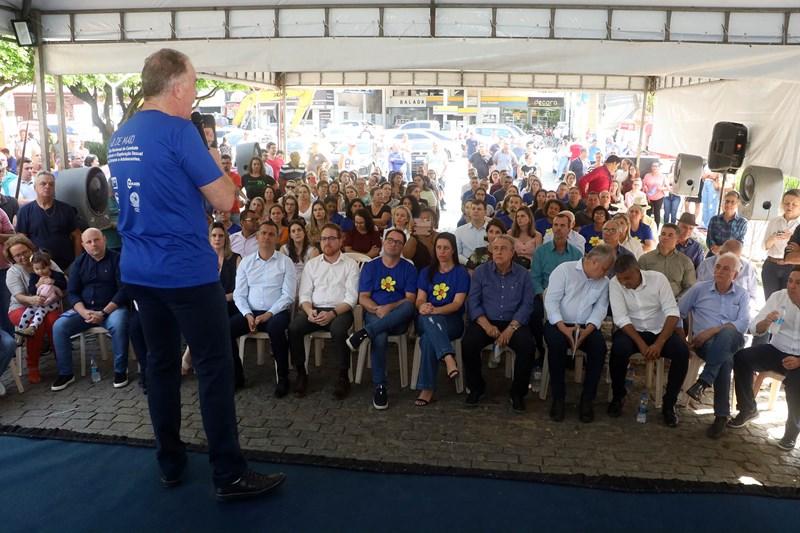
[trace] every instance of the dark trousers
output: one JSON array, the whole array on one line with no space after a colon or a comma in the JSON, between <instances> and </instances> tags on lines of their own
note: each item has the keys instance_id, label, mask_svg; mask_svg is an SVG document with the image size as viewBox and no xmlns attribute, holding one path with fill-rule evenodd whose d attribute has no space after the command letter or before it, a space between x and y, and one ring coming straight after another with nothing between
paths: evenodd
<instances>
[{"instance_id":1,"label":"dark trousers","mask_svg":"<svg viewBox=\"0 0 800 533\"><path fill-rule=\"evenodd\" d=\"M674 407L688 368L689 350L687 345L674 331L663 346L660 356L671 360L667 381L666 391L663 397L663 407L667 408ZM622 399L626 394L625 383L626 373L631 355L641 352L632 339L621 329L614 332L612 340L609 367L612 384L613 395L615 399ZM654 343L657 338L656 334L649 332L638 332L646 344L650 345Z\"/></svg>"},{"instance_id":2,"label":"dark trousers","mask_svg":"<svg viewBox=\"0 0 800 533\"><path fill-rule=\"evenodd\" d=\"M650 200L649 203L652 209L652 216L657 226L660 227L661 223L661 212L664 199L663 198L656 200Z\"/></svg>"},{"instance_id":3,"label":"dark trousers","mask_svg":"<svg viewBox=\"0 0 800 533\"><path fill-rule=\"evenodd\" d=\"M309 321L305 311L299 308L289 327L290 349L293 363L298 372L303 373L307 370L305 365L306 357L304 342L304 336L315 331L326 330L331 333L334 351L340 370L347 372L350 366L350 350L346 344L346 340L354 319L352 311L341 314L333 319L327 326L320 326ZM327 310L319 308L317 310Z\"/></svg>"},{"instance_id":4,"label":"dark trousers","mask_svg":"<svg viewBox=\"0 0 800 533\"><path fill-rule=\"evenodd\" d=\"M529 328L540 356L543 356L545 352L544 345L544 339L543 335L545 314L544 309L543 299L542 295L534 295L533 310L529 323ZM537 368L539 365L537 362Z\"/></svg>"},{"instance_id":5,"label":"dark trousers","mask_svg":"<svg viewBox=\"0 0 800 533\"><path fill-rule=\"evenodd\" d=\"M141 317L139 312L133 308L129 314L129 333L130 341L132 345L140 368L140 379L146 383L147 357L148 350L141 322Z\"/></svg>"},{"instance_id":6,"label":"dark trousers","mask_svg":"<svg viewBox=\"0 0 800 533\"><path fill-rule=\"evenodd\" d=\"M785 437L794 438L800 433L800 369L788 370L783 367L782 360L789 355L777 349L770 344L741 349L734 356L734 379L738 411L755 411L757 407L753 389L753 380L754 372L769 371L775 372L785 376L783 382L785 389L788 411L788 416L785 427Z\"/></svg>"},{"instance_id":7,"label":"dark trousers","mask_svg":"<svg viewBox=\"0 0 800 533\"><path fill-rule=\"evenodd\" d=\"M544 335L548 350L548 362L551 386L554 400L563 400L566 395L565 376L567 353L570 344L566 336L555 326L546 321L544 328ZM586 373L581 397L581 401L591 401L595 398L599 381L605 361L606 345L602 333L596 328L582 343L579 349L586 353L585 362Z\"/></svg>"},{"instance_id":8,"label":"dark trousers","mask_svg":"<svg viewBox=\"0 0 800 533\"><path fill-rule=\"evenodd\" d=\"M290 314L288 309L274 315L266 322L257 324L257 331L269 334L272 354L275 360L278 378L288 378L289 365L288 360L288 346L287 331L290 320ZM241 359L239 357L238 338L250 333L248 320L238 312L230 318L230 332L232 344L232 357L234 365L235 383L244 383L244 373ZM267 311L253 310L253 316L255 317Z\"/></svg>"},{"instance_id":9,"label":"dark trousers","mask_svg":"<svg viewBox=\"0 0 800 533\"><path fill-rule=\"evenodd\" d=\"M773 293L786 288L787 286L789 275L794 267L794 265L779 265L768 260L764 262L762 269L762 279L765 297L766 301Z\"/></svg>"},{"instance_id":10,"label":"dark trousers","mask_svg":"<svg viewBox=\"0 0 800 533\"><path fill-rule=\"evenodd\" d=\"M466 385L470 391L485 391L486 384L481 371L481 352L483 348L494 341L477 322L473 321L468 325L462 341L463 352L462 353ZM528 389L533 361L532 357L533 347L532 337L528 328L522 326L515 331L510 340L508 345L515 353L514 376L512 384L511 393L518 396L526 396ZM511 321L489 321L502 332Z\"/></svg>"},{"instance_id":11,"label":"dark trousers","mask_svg":"<svg viewBox=\"0 0 800 533\"><path fill-rule=\"evenodd\" d=\"M148 402L157 445L157 456L162 472L168 477L178 477L186 462L185 444L180 440L181 406L180 386L181 382L181 334L185 338L192 352L193 364L197 376L201 413L208 444L215 485L220 486L232 483L246 470L246 463L239 446L233 386L233 370L226 301L222 286L217 282L186 288L167 289L128 285L130 293L138 305L142 327L148 349L147 364Z\"/></svg>"}]
</instances>

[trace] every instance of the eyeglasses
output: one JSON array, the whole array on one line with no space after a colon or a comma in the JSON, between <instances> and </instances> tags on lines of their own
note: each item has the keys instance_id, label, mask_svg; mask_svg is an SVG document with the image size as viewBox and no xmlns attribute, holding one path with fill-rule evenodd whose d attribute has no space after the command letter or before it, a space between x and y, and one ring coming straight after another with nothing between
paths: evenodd
<instances>
[{"instance_id":1,"label":"eyeglasses","mask_svg":"<svg viewBox=\"0 0 800 533\"><path fill-rule=\"evenodd\" d=\"M322 242L335 241L339 239L339 237L337 236L324 236L320 238L321 243Z\"/></svg>"},{"instance_id":2,"label":"eyeglasses","mask_svg":"<svg viewBox=\"0 0 800 533\"><path fill-rule=\"evenodd\" d=\"M400 245L404 244L402 240L390 238L388 237L384 239L384 243L396 245Z\"/></svg>"}]
</instances>

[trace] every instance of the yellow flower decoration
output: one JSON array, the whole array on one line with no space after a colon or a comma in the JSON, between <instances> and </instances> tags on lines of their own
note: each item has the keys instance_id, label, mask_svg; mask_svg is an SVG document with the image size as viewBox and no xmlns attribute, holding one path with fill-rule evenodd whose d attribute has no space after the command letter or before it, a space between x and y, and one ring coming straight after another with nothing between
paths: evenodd
<instances>
[{"instance_id":1,"label":"yellow flower decoration","mask_svg":"<svg viewBox=\"0 0 800 533\"><path fill-rule=\"evenodd\" d=\"M545 235L551 235L553 233L552 228L548 228L545 233Z\"/></svg>"},{"instance_id":2,"label":"yellow flower decoration","mask_svg":"<svg viewBox=\"0 0 800 533\"><path fill-rule=\"evenodd\" d=\"M589 241L590 246L593 247L598 246L596 245L604 244L604 241L598 236L592 236Z\"/></svg>"},{"instance_id":3,"label":"yellow flower decoration","mask_svg":"<svg viewBox=\"0 0 800 533\"><path fill-rule=\"evenodd\" d=\"M436 284L433 288L433 294L437 301L441 301L446 299L449 287L443 282Z\"/></svg>"},{"instance_id":4,"label":"yellow flower decoration","mask_svg":"<svg viewBox=\"0 0 800 533\"><path fill-rule=\"evenodd\" d=\"M396 281L390 276L381 279L381 283L380 285L382 290L389 292L394 292L395 290Z\"/></svg>"}]
</instances>

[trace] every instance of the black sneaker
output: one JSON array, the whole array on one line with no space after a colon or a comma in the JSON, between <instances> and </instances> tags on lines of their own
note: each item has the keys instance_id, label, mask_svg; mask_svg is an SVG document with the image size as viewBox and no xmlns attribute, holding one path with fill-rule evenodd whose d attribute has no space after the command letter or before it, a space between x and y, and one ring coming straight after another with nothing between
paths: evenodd
<instances>
[{"instance_id":1,"label":"black sneaker","mask_svg":"<svg viewBox=\"0 0 800 533\"><path fill-rule=\"evenodd\" d=\"M748 411L740 410L738 414L732 419L727 422L727 428L738 429L744 427L752 420L758 417L758 413L757 409L752 411Z\"/></svg>"},{"instance_id":2,"label":"black sneaker","mask_svg":"<svg viewBox=\"0 0 800 533\"><path fill-rule=\"evenodd\" d=\"M581 400L579 406L579 419L584 423L590 423L594 421L594 417L593 402L591 401Z\"/></svg>"},{"instance_id":3,"label":"black sneaker","mask_svg":"<svg viewBox=\"0 0 800 533\"><path fill-rule=\"evenodd\" d=\"M289 390L289 383L288 378L279 378L274 393L274 398L283 398L288 394Z\"/></svg>"},{"instance_id":4,"label":"black sneaker","mask_svg":"<svg viewBox=\"0 0 800 533\"><path fill-rule=\"evenodd\" d=\"M51 386L51 391L60 391L65 389L75 381L74 375L70 374L65 376L59 375L55 382Z\"/></svg>"},{"instance_id":5,"label":"black sneaker","mask_svg":"<svg viewBox=\"0 0 800 533\"><path fill-rule=\"evenodd\" d=\"M127 373L116 373L115 371L114 375L113 388L122 388L128 385L129 381L128 380Z\"/></svg>"},{"instance_id":6,"label":"black sneaker","mask_svg":"<svg viewBox=\"0 0 800 533\"><path fill-rule=\"evenodd\" d=\"M373 405L375 409L380 410L384 410L388 408L388 394L386 386L380 385L375 388L373 396Z\"/></svg>"},{"instance_id":7,"label":"black sneaker","mask_svg":"<svg viewBox=\"0 0 800 533\"><path fill-rule=\"evenodd\" d=\"M511 394L510 399L512 410L516 413L524 413L526 409L525 401L523 395L519 395Z\"/></svg>"},{"instance_id":8,"label":"black sneaker","mask_svg":"<svg viewBox=\"0 0 800 533\"><path fill-rule=\"evenodd\" d=\"M796 438L789 438L785 435L781 439L776 442L776 445L781 449L785 451L791 451L795 449L796 442Z\"/></svg>"},{"instance_id":9,"label":"black sneaker","mask_svg":"<svg viewBox=\"0 0 800 533\"><path fill-rule=\"evenodd\" d=\"M368 338L368 334L366 330L362 328L352 334L346 339L346 343L349 348L354 351L357 351L362 343Z\"/></svg>"},{"instance_id":10,"label":"black sneaker","mask_svg":"<svg viewBox=\"0 0 800 533\"><path fill-rule=\"evenodd\" d=\"M624 402L624 397L620 398L613 398L609 404L607 410L607 415L613 418L617 418L621 416Z\"/></svg>"},{"instance_id":11,"label":"black sneaker","mask_svg":"<svg viewBox=\"0 0 800 533\"><path fill-rule=\"evenodd\" d=\"M550 419L556 422L562 422L565 418L565 401L562 399L553 399L550 411L549 413Z\"/></svg>"},{"instance_id":12,"label":"black sneaker","mask_svg":"<svg viewBox=\"0 0 800 533\"><path fill-rule=\"evenodd\" d=\"M706 434L709 438L714 439L719 439L723 434L728 420L728 416L715 416L715 419L711 426L707 429Z\"/></svg>"},{"instance_id":13,"label":"black sneaker","mask_svg":"<svg viewBox=\"0 0 800 533\"><path fill-rule=\"evenodd\" d=\"M239 479L227 486L216 488L216 496L219 501L225 502L245 499L265 494L280 485L286 478L285 473L267 474L263 474L248 470Z\"/></svg>"}]
</instances>

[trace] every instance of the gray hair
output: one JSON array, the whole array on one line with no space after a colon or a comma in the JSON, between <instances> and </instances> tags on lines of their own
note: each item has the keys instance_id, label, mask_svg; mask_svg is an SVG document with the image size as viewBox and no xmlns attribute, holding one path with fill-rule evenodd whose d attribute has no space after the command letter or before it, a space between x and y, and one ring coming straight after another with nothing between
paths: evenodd
<instances>
[{"instance_id":1,"label":"gray hair","mask_svg":"<svg viewBox=\"0 0 800 533\"><path fill-rule=\"evenodd\" d=\"M38 182L41 177L46 177L48 176L55 180L55 176L52 172L45 170L40 170L36 175L34 181L34 185Z\"/></svg>"},{"instance_id":2,"label":"gray hair","mask_svg":"<svg viewBox=\"0 0 800 533\"><path fill-rule=\"evenodd\" d=\"M605 244L599 244L592 248L585 256L586 259L591 259L595 261L610 264L614 262L616 257L615 251L609 246Z\"/></svg>"},{"instance_id":3,"label":"gray hair","mask_svg":"<svg viewBox=\"0 0 800 533\"><path fill-rule=\"evenodd\" d=\"M176 50L167 48L163 48L152 54L146 58L141 75L142 81L142 93L145 98L154 97L161 94L179 77L187 72L190 62L188 56Z\"/></svg>"},{"instance_id":4,"label":"gray hair","mask_svg":"<svg viewBox=\"0 0 800 533\"><path fill-rule=\"evenodd\" d=\"M741 271L741 261L737 255L731 252L727 252L718 256L717 260L715 264L719 262L721 259L726 258L730 259L734 261L735 269L737 273Z\"/></svg>"},{"instance_id":5,"label":"gray hair","mask_svg":"<svg viewBox=\"0 0 800 533\"><path fill-rule=\"evenodd\" d=\"M498 239L502 239L507 241L511 246L513 252L513 250L515 246L515 239L511 236L507 234L500 234L495 237L495 243Z\"/></svg>"}]
</instances>

